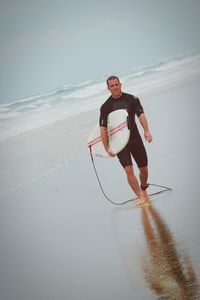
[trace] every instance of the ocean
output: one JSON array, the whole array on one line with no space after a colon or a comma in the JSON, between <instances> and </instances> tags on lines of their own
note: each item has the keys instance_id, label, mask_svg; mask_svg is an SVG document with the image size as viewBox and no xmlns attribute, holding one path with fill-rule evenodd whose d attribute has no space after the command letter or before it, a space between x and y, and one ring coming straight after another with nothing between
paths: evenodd
<instances>
[{"instance_id":1,"label":"ocean","mask_svg":"<svg viewBox=\"0 0 200 300\"><path fill-rule=\"evenodd\" d=\"M105 82L106 78L100 79L92 80L64 86L52 91L22 99L0 104L0 139L1 141L12 137L42 129L43 127L51 126L55 123L61 121L66 120L71 117L77 117L81 114L99 109L101 105L109 95ZM200 50L184 54L178 55L174 57L165 58L153 64L129 69L115 75L120 77L124 90L140 97L150 96L170 89L174 86L181 85L187 82L200 79Z\"/></svg>"}]
</instances>

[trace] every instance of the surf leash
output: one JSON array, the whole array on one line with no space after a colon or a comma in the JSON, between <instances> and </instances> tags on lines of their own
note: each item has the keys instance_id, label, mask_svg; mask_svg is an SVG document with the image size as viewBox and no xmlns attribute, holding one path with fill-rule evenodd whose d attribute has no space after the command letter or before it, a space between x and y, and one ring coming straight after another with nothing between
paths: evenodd
<instances>
[{"instance_id":1,"label":"surf leash","mask_svg":"<svg viewBox=\"0 0 200 300\"><path fill-rule=\"evenodd\" d=\"M123 202L119 202L119 203L112 201L106 194L101 183L97 170L95 165L94 158L92 152L92 147L90 144L89 148L91 160L96 177L100 188L104 196L111 204L119 206L120 205L124 205L130 202L134 202L134 201L138 200L138 198L134 198L127 200ZM160 194L167 191L172 191L172 189L166 186L150 183L149 182L149 186L152 186L161 188L162 189L158 191L153 193L149 194L149 196L152 196Z\"/></svg>"}]
</instances>

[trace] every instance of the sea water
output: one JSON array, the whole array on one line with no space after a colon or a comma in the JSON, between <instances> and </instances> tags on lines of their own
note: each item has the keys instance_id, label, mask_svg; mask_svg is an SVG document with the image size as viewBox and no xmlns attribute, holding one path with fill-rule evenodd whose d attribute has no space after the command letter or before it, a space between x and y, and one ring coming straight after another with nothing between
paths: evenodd
<instances>
[{"instance_id":1,"label":"sea water","mask_svg":"<svg viewBox=\"0 0 200 300\"><path fill-rule=\"evenodd\" d=\"M7 103L0 103L0 141L12 137L44 128L62 120L66 120L73 116L78 116L87 112L98 110L101 105L109 95L105 82L106 78L100 79L92 80L64 86L50 92L29 97L29 98L15 100ZM116 75L120 77L124 92L132 93L140 97L148 96L168 90L175 86L183 84L185 82L197 80L200 78L200 50L194 52L163 59L153 64L135 68L131 68Z\"/></svg>"}]
</instances>

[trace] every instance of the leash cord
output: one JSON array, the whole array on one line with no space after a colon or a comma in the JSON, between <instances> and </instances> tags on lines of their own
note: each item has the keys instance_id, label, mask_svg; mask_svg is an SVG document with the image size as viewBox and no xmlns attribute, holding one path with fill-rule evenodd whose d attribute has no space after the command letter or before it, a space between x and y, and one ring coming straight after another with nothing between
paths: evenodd
<instances>
[{"instance_id":1,"label":"leash cord","mask_svg":"<svg viewBox=\"0 0 200 300\"><path fill-rule=\"evenodd\" d=\"M119 206L120 205L124 205L130 202L136 201L137 199L138 198L133 198L125 201L123 202L117 203L111 200L106 194L103 188L97 171L94 160L92 153L91 147L89 147L90 149L90 154L93 167L95 174L101 190L104 196L111 204ZM158 187L163 189L159 191L149 194L149 196L152 196L160 194L167 191L172 191L172 189L168 187L156 184L149 183L149 186L153 186Z\"/></svg>"}]
</instances>

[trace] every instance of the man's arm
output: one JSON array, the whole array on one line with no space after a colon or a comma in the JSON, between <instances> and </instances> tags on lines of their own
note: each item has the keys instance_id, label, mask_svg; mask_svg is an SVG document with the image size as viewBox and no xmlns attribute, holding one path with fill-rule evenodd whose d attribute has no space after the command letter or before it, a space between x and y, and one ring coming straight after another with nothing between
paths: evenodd
<instances>
[{"instance_id":1,"label":"man's arm","mask_svg":"<svg viewBox=\"0 0 200 300\"><path fill-rule=\"evenodd\" d=\"M144 137L147 142L150 143L152 140L153 139L151 134L149 130L148 123L148 122L144 113L143 113L139 116L139 120L144 130Z\"/></svg>"},{"instance_id":2,"label":"man's arm","mask_svg":"<svg viewBox=\"0 0 200 300\"><path fill-rule=\"evenodd\" d=\"M108 139L107 128L103 126L100 126L100 130L102 142L106 151L109 155L110 156L112 156L113 157L117 155L115 154L110 150L109 145Z\"/></svg>"}]
</instances>

